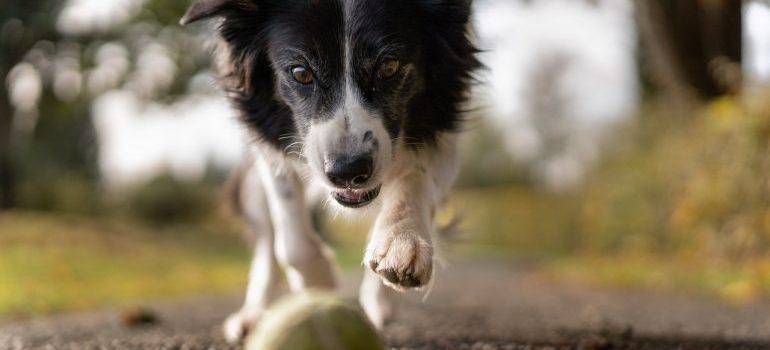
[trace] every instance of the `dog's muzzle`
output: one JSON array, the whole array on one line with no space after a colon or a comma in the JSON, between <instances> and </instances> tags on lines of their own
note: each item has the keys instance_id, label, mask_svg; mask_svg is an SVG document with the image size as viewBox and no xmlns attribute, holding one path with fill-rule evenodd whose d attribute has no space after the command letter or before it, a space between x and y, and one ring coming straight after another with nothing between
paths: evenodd
<instances>
[{"instance_id":1,"label":"dog's muzzle","mask_svg":"<svg viewBox=\"0 0 770 350\"><path fill-rule=\"evenodd\" d=\"M324 171L326 176L333 185L340 188L346 188L357 189L362 187L369 181L372 176L374 167L372 156L367 154L353 157L344 156L325 161Z\"/></svg>"},{"instance_id":2,"label":"dog's muzzle","mask_svg":"<svg viewBox=\"0 0 770 350\"><path fill-rule=\"evenodd\" d=\"M364 189L370 181L373 175L374 167L373 157L369 154L354 156L340 156L326 161L324 167L324 171L327 178L336 188L332 190L332 196L337 202L346 207L357 208L365 206L375 199L379 194L381 185L373 188Z\"/></svg>"}]
</instances>

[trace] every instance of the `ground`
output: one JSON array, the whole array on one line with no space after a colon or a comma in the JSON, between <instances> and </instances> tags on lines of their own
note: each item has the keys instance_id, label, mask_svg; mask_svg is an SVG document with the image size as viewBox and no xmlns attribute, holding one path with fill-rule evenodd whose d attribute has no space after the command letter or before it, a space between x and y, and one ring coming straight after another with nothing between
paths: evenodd
<instances>
[{"instance_id":1,"label":"ground","mask_svg":"<svg viewBox=\"0 0 770 350\"><path fill-rule=\"evenodd\" d=\"M760 301L739 305L726 303L714 297L670 294L592 287L550 278L524 264L511 261L455 262L439 271L433 291L423 300L423 294L409 293L398 298L399 314L386 328L384 334L390 349L408 350L497 349L770 349L770 302ZM121 319L121 310L107 310L66 314L28 321L8 321L0 324L0 349L238 349L223 342L219 327L224 317L239 305L240 295L190 297L184 300L160 301L148 304L160 321L152 325L128 326ZM357 276L345 275L342 289L348 296L354 293Z\"/></svg>"}]
</instances>

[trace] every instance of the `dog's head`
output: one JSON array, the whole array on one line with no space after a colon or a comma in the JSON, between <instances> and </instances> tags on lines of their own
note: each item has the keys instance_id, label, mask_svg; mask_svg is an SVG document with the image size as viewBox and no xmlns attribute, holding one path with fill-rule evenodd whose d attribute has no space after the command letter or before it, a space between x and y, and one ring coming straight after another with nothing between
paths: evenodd
<instances>
[{"instance_id":1,"label":"dog's head","mask_svg":"<svg viewBox=\"0 0 770 350\"><path fill-rule=\"evenodd\" d=\"M472 70L480 65L466 32L471 0L204 0L192 6L182 20L184 24L212 17L221 17L220 32L228 51L224 83L243 120L260 139L290 154L300 148L314 176L326 183L337 202L348 207L361 207L374 200L397 154L414 148L429 147L441 132L454 131L458 126L460 105L463 101Z\"/></svg>"}]
</instances>

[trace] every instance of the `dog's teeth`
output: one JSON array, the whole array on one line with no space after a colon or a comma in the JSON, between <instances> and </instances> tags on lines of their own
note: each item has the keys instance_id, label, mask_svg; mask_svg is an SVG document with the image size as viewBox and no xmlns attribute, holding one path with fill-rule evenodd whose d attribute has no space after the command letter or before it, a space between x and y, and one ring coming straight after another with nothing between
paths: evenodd
<instances>
[{"instance_id":1,"label":"dog's teeth","mask_svg":"<svg viewBox=\"0 0 770 350\"><path fill-rule=\"evenodd\" d=\"M354 189L344 189L336 190L332 192L333 196L339 201L346 202L342 205L359 205L367 203L376 198L379 193L379 187L369 191Z\"/></svg>"},{"instance_id":2,"label":"dog's teeth","mask_svg":"<svg viewBox=\"0 0 770 350\"><path fill-rule=\"evenodd\" d=\"M341 192L341 196L345 199L351 201L361 201L363 198L363 194L352 190L346 190Z\"/></svg>"}]
</instances>

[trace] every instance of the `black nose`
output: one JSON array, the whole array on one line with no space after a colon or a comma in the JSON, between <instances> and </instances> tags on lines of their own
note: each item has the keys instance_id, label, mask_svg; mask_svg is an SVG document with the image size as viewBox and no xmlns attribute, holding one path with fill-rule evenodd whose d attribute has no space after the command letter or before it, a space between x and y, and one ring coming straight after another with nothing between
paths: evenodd
<instances>
[{"instance_id":1,"label":"black nose","mask_svg":"<svg viewBox=\"0 0 770 350\"><path fill-rule=\"evenodd\" d=\"M373 161L371 156L367 155L353 157L339 157L333 160L325 162L325 172L328 178L335 186L356 188L361 186L367 182L372 175L373 167Z\"/></svg>"}]
</instances>

